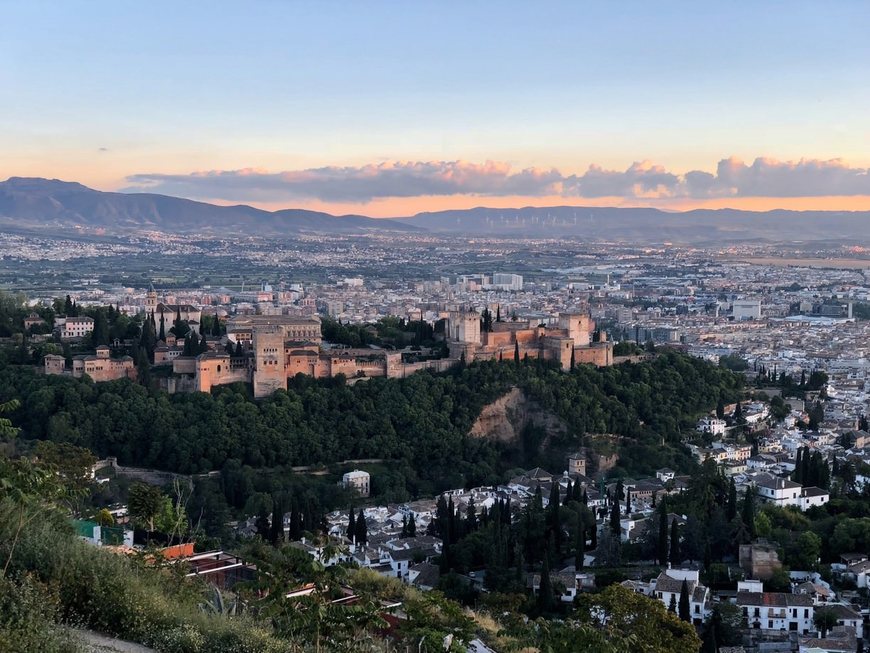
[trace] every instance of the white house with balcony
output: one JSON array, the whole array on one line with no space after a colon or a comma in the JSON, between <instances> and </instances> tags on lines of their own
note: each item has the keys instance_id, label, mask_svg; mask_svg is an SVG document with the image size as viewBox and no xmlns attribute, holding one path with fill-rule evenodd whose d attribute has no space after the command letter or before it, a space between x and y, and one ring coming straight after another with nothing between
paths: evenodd
<instances>
[{"instance_id":1,"label":"white house with balcony","mask_svg":"<svg viewBox=\"0 0 870 653\"><path fill-rule=\"evenodd\" d=\"M749 628L764 631L784 631L804 634L814 629L813 621L814 607L812 598L807 595L783 593L738 591L736 603L743 613Z\"/></svg>"}]
</instances>

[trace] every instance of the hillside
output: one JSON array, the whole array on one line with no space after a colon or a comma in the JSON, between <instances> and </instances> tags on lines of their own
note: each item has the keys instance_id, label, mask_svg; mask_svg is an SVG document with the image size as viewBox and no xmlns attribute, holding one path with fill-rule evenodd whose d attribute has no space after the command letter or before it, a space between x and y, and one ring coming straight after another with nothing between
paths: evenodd
<instances>
[{"instance_id":1,"label":"hillside","mask_svg":"<svg viewBox=\"0 0 870 653\"><path fill-rule=\"evenodd\" d=\"M43 179L14 177L0 184L0 222L13 223L16 227L27 226L52 231L80 227L103 230L110 234L134 231L153 230L176 233L196 233L214 235L228 235L241 233L274 236L290 235L305 232L360 234L372 231L416 231L415 227L392 221L387 222L356 215L336 216L321 212L293 209L271 212L244 205L222 206L156 194L138 193L133 194L96 191L77 183Z\"/></svg>"},{"instance_id":2,"label":"hillside","mask_svg":"<svg viewBox=\"0 0 870 653\"><path fill-rule=\"evenodd\" d=\"M870 238L870 212L798 211L777 210L766 212L758 212L729 209L667 212L651 208L584 207L563 206L543 208L529 207L510 209L480 208L423 213L402 221L438 233L461 233L524 237L581 237L591 240L620 241L643 243L709 243L757 240L784 241L848 241L867 242Z\"/></svg>"}]
</instances>

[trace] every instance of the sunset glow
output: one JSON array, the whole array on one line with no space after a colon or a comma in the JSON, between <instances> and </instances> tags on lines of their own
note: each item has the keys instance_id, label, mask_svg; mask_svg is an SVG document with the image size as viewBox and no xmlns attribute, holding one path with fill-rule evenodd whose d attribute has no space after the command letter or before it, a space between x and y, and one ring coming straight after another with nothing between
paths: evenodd
<instances>
[{"instance_id":1,"label":"sunset glow","mask_svg":"<svg viewBox=\"0 0 870 653\"><path fill-rule=\"evenodd\" d=\"M351 3L271 4L254 13L238 5L217 3L215 11L170 5L174 20L166 22L158 4L138 7L95 2L79 6L55 5L49 13L35 3L18 3L5 10L12 29L0 44L0 177L35 176L76 181L101 190L157 192L224 204L246 203L265 208L297 207L384 217L471 206L653 206L671 211L708 207L870 210L870 70L870 46L862 30L870 16L866 3L790 3L789 10L743 2L721 7L677 3L665 11L644 3L628 3L618 17L595 4L553 3L543 7L501 2L497 13L480 4L384 6Z\"/></svg>"}]
</instances>

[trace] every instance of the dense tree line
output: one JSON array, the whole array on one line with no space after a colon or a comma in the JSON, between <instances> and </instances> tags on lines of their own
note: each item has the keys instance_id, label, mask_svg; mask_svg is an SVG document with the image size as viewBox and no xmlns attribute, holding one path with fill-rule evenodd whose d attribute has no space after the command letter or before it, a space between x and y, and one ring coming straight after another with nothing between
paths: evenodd
<instances>
[{"instance_id":1,"label":"dense tree line","mask_svg":"<svg viewBox=\"0 0 870 653\"><path fill-rule=\"evenodd\" d=\"M425 371L404 379L374 379L348 386L342 377L322 382L301 375L266 400L255 402L245 386L219 387L211 394L165 394L125 380L99 384L59 377L45 377L28 368L8 365L0 369L0 400L22 398L22 405L15 416L25 438L54 440L87 447L100 456L117 455L120 462L187 473L220 469L230 458L253 468L324 463L353 458L386 458L406 463L408 489L415 494L433 493L439 489L496 480L513 464L528 462L529 456L509 445L465 437L483 406L517 385L567 423L567 433L551 444L556 448L577 448L586 433L607 432L629 437L635 445L621 451L626 469L649 472L664 464L684 468L691 463L677 445L683 431L691 431L698 412L709 409L716 396L736 392L740 382L732 373L678 353L666 353L647 363L598 369L583 365L566 374L543 360L521 364L481 362L439 376Z\"/></svg>"},{"instance_id":2,"label":"dense tree line","mask_svg":"<svg viewBox=\"0 0 870 653\"><path fill-rule=\"evenodd\" d=\"M431 346L435 344L435 331L443 331L443 321L434 326L423 320L408 320L391 316L385 317L372 324L353 324L345 323L325 315L321 319L322 338L328 342L353 347L365 347L372 345L388 348L402 348L406 346Z\"/></svg>"}]
</instances>

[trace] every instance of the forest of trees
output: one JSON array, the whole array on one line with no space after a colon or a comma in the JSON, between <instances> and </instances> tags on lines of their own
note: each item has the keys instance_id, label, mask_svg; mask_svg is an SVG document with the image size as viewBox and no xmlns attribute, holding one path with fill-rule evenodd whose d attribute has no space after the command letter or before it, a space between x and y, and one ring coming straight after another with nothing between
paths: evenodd
<instances>
[{"instance_id":1,"label":"forest of trees","mask_svg":"<svg viewBox=\"0 0 870 653\"><path fill-rule=\"evenodd\" d=\"M321 319L322 338L328 342L353 347L365 347L372 345L387 348L402 348L408 346L432 346L436 344L434 337L436 330L443 330L443 321L434 326L425 321L404 319L390 316L382 318L373 324L346 324L324 315Z\"/></svg>"},{"instance_id":2,"label":"forest of trees","mask_svg":"<svg viewBox=\"0 0 870 653\"><path fill-rule=\"evenodd\" d=\"M587 433L613 433L629 438L634 446L623 448L621 465L627 473L648 473L665 464L682 470L691 464L683 447L676 446L683 432L692 431L698 412L711 409L720 395L733 400L740 388L740 378L723 369L678 353L667 352L646 363L598 369L583 365L566 374L544 360L522 363L489 361L461 367L448 374L419 373L405 379L373 379L348 386L341 377L321 382L301 375L266 400L255 402L245 386L219 387L210 395L201 393L169 395L125 380L100 384L38 374L26 366L7 365L0 370L0 401L19 397L23 402L15 417L25 439L47 439L87 447L99 456L116 455L121 463L193 474L222 468L229 459L254 468L325 463L354 458L384 458L396 461L412 494L432 494L441 489L498 480L506 470L534 459L539 452L466 436L481 408L516 385L565 422L567 434L549 444L554 452L578 447Z\"/></svg>"}]
</instances>

